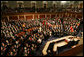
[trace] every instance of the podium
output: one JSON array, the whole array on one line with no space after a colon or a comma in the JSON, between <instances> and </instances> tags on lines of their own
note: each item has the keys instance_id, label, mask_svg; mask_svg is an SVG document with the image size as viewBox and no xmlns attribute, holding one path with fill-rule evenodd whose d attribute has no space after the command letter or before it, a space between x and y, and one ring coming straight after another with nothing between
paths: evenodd
<instances>
[{"instance_id":1,"label":"podium","mask_svg":"<svg viewBox=\"0 0 84 57\"><path fill-rule=\"evenodd\" d=\"M80 46L79 42L78 44L79 40L81 41L79 37L77 38L76 38L73 36L66 36L64 37L63 37L49 41L46 43L42 51L43 56L49 55L53 56L51 55L56 56L63 56L61 55L65 56L62 54L67 54L67 52L71 52L71 56L73 54L74 56L73 51L73 49L76 54L75 50L76 51L78 52L79 49L81 51L83 48L83 41ZM71 41L67 42L64 40L69 39L72 38L75 40L73 41L69 42ZM50 50L51 49L51 50L49 54L48 49ZM49 45L52 43L54 45ZM65 50L66 51L64 51L61 50ZM62 52L61 52L59 51L63 51ZM64 55L67 56L69 55ZM78 51L77 49L78 47ZM81 39L82 39L82 38L81 37ZM80 47L81 47L81 48L80 49ZM49 49L49 48L50 48L50 49Z\"/></svg>"}]
</instances>

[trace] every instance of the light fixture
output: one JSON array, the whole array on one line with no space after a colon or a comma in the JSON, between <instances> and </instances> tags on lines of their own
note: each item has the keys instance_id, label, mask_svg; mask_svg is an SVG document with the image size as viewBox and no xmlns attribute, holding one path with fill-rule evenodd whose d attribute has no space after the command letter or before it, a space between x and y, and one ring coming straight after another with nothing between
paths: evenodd
<instances>
[{"instance_id":1,"label":"light fixture","mask_svg":"<svg viewBox=\"0 0 84 57\"><path fill-rule=\"evenodd\" d=\"M44 4L48 3L46 2L48 1L43 1Z\"/></svg>"},{"instance_id":2,"label":"light fixture","mask_svg":"<svg viewBox=\"0 0 84 57\"><path fill-rule=\"evenodd\" d=\"M53 1L53 4L57 3L55 2L57 1Z\"/></svg>"},{"instance_id":3,"label":"light fixture","mask_svg":"<svg viewBox=\"0 0 84 57\"><path fill-rule=\"evenodd\" d=\"M8 1L1 1L1 3L4 2L8 3Z\"/></svg>"},{"instance_id":4,"label":"light fixture","mask_svg":"<svg viewBox=\"0 0 84 57\"><path fill-rule=\"evenodd\" d=\"M31 3L36 3L36 1L31 1Z\"/></svg>"},{"instance_id":5,"label":"light fixture","mask_svg":"<svg viewBox=\"0 0 84 57\"><path fill-rule=\"evenodd\" d=\"M17 1L17 3L25 3L22 1Z\"/></svg>"},{"instance_id":6,"label":"light fixture","mask_svg":"<svg viewBox=\"0 0 84 57\"><path fill-rule=\"evenodd\" d=\"M61 1L62 4L65 4L67 2L65 1Z\"/></svg>"}]
</instances>

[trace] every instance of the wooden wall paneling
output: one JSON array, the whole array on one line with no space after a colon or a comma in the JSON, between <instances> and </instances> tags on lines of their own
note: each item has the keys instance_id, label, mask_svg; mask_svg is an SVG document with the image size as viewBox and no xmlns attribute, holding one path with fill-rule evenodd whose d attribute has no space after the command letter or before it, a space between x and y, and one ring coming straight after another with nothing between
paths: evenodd
<instances>
[{"instance_id":1,"label":"wooden wall paneling","mask_svg":"<svg viewBox=\"0 0 84 57\"><path fill-rule=\"evenodd\" d=\"M7 16L3 16L5 17L1 17L1 21L7 21L7 19L8 21Z\"/></svg>"},{"instance_id":2,"label":"wooden wall paneling","mask_svg":"<svg viewBox=\"0 0 84 57\"><path fill-rule=\"evenodd\" d=\"M75 14L75 18L77 18L77 14Z\"/></svg>"},{"instance_id":3,"label":"wooden wall paneling","mask_svg":"<svg viewBox=\"0 0 84 57\"><path fill-rule=\"evenodd\" d=\"M34 14L32 14L32 19L34 19Z\"/></svg>"},{"instance_id":4,"label":"wooden wall paneling","mask_svg":"<svg viewBox=\"0 0 84 57\"><path fill-rule=\"evenodd\" d=\"M67 15L69 18L69 13Z\"/></svg>"},{"instance_id":5,"label":"wooden wall paneling","mask_svg":"<svg viewBox=\"0 0 84 57\"><path fill-rule=\"evenodd\" d=\"M72 14L72 17L74 17L74 14Z\"/></svg>"},{"instance_id":6,"label":"wooden wall paneling","mask_svg":"<svg viewBox=\"0 0 84 57\"><path fill-rule=\"evenodd\" d=\"M50 15L49 14L45 15L49 18L50 18Z\"/></svg>"},{"instance_id":7,"label":"wooden wall paneling","mask_svg":"<svg viewBox=\"0 0 84 57\"><path fill-rule=\"evenodd\" d=\"M75 17L75 13L74 16L72 17Z\"/></svg>"},{"instance_id":8,"label":"wooden wall paneling","mask_svg":"<svg viewBox=\"0 0 84 57\"><path fill-rule=\"evenodd\" d=\"M59 18L61 16L59 12Z\"/></svg>"},{"instance_id":9,"label":"wooden wall paneling","mask_svg":"<svg viewBox=\"0 0 84 57\"><path fill-rule=\"evenodd\" d=\"M62 12L58 14L60 15L59 16L61 17Z\"/></svg>"},{"instance_id":10,"label":"wooden wall paneling","mask_svg":"<svg viewBox=\"0 0 84 57\"><path fill-rule=\"evenodd\" d=\"M78 18L82 18L82 15L78 14Z\"/></svg>"},{"instance_id":11,"label":"wooden wall paneling","mask_svg":"<svg viewBox=\"0 0 84 57\"><path fill-rule=\"evenodd\" d=\"M40 20L40 15L38 13L38 17Z\"/></svg>"},{"instance_id":12,"label":"wooden wall paneling","mask_svg":"<svg viewBox=\"0 0 84 57\"><path fill-rule=\"evenodd\" d=\"M26 19L28 20L29 19L33 19L33 15L26 15Z\"/></svg>"},{"instance_id":13,"label":"wooden wall paneling","mask_svg":"<svg viewBox=\"0 0 84 57\"><path fill-rule=\"evenodd\" d=\"M62 14L60 12L60 17L62 17Z\"/></svg>"},{"instance_id":14,"label":"wooden wall paneling","mask_svg":"<svg viewBox=\"0 0 84 57\"><path fill-rule=\"evenodd\" d=\"M24 20L26 20L26 15L24 15Z\"/></svg>"},{"instance_id":15,"label":"wooden wall paneling","mask_svg":"<svg viewBox=\"0 0 84 57\"><path fill-rule=\"evenodd\" d=\"M50 17L51 19L51 15L50 13Z\"/></svg>"},{"instance_id":16,"label":"wooden wall paneling","mask_svg":"<svg viewBox=\"0 0 84 57\"><path fill-rule=\"evenodd\" d=\"M70 18L70 13L69 16Z\"/></svg>"},{"instance_id":17,"label":"wooden wall paneling","mask_svg":"<svg viewBox=\"0 0 84 57\"><path fill-rule=\"evenodd\" d=\"M24 15L19 15L19 19L22 20L24 20Z\"/></svg>"},{"instance_id":18,"label":"wooden wall paneling","mask_svg":"<svg viewBox=\"0 0 84 57\"><path fill-rule=\"evenodd\" d=\"M21 13L21 14L18 14L18 13L17 14L10 14L10 15L2 15L2 17L5 16L6 17L9 16L9 20L18 20L18 19L33 19L33 15L34 15L34 20L35 18L45 18L45 17L53 18L54 16L53 15L55 15L55 17L57 16L58 18L59 16L67 17L67 16L70 16L70 17L76 17L76 14L78 18L82 18L83 14L82 13L73 13L73 12L67 12L67 14L65 12L57 12L57 13ZM24 15L25 15L25 18L24 18ZM47 15L45 16L45 14ZM18 16L20 16L18 17ZM19 18L20 17L20 18Z\"/></svg>"},{"instance_id":19,"label":"wooden wall paneling","mask_svg":"<svg viewBox=\"0 0 84 57\"><path fill-rule=\"evenodd\" d=\"M78 18L78 13L77 16Z\"/></svg>"},{"instance_id":20,"label":"wooden wall paneling","mask_svg":"<svg viewBox=\"0 0 84 57\"><path fill-rule=\"evenodd\" d=\"M18 19L19 21L19 15L17 15Z\"/></svg>"},{"instance_id":21,"label":"wooden wall paneling","mask_svg":"<svg viewBox=\"0 0 84 57\"><path fill-rule=\"evenodd\" d=\"M40 15L40 18L45 18L45 15L41 14L43 15Z\"/></svg>"},{"instance_id":22,"label":"wooden wall paneling","mask_svg":"<svg viewBox=\"0 0 84 57\"><path fill-rule=\"evenodd\" d=\"M12 18L12 16L9 16L9 20L13 19Z\"/></svg>"},{"instance_id":23,"label":"wooden wall paneling","mask_svg":"<svg viewBox=\"0 0 84 57\"><path fill-rule=\"evenodd\" d=\"M44 14L45 16L45 18L47 18L46 14Z\"/></svg>"},{"instance_id":24,"label":"wooden wall paneling","mask_svg":"<svg viewBox=\"0 0 84 57\"><path fill-rule=\"evenodd\" d=\"M55 16L57 17L57 12Z\"/></svg>"},{"instance_id":25,"label":"wooden wall paneling","mask_svg":"<svg viewBox=\"0 0 84 57\"><path fill-rule=\"evenodd\" d=\"M17 16L13 16L14 21L15 20L18 20L18 17Z\"/></svg>"},{"instance_id":26,"label":"wooden wall paneling","mask_svg":"<svg viewBox=\"0 0 84 57\"><path fill-rule=\"evenodd\" d=\"M72 13L71 16L72 18Z\"/></svg>"},{"instance_id":27,"label":"wooden wall paneling","mask_svg":"<svg viewBox=\"0 0 84 57\"><path fill-rule=\"evenodd\" d=\"M34 17L34 19L38 19L39 18L38 14L35 14Z\"/></svg>"},{"instance_id":28,"label":"wooden wall paneling","mask_svg":"<svg viewBox=\"0 0 84 57\"><path fill-rule=\"evenodd\" d=\"M62 13L62 17L64 17L64 13Z\"/></svg>"},{"instance_id":29,"label":"wooden wall paneling","mask_svg":"<svg viewBox=\"0 0 84 57\"><path fill-rule=\"evenodd\" d=\"M60 18L60 14L59 12L59 16Z\"/></svg>"},{"instance_id":30,"label":"wooden wall paneling","mask_svg":"<svg viewBox=\"0 0 84 57\"><path fill-rule=\"evenodd\" d=\"M63 12L62 14L62 18L64 16Z\"/></svg>"},{"instance_id":31,"label":"wooden wall paneling","mask_svg":"<svg viewBox=\"0 0 84 57\"><path fill-rule=\"evenodd\" d=\"M54 18L55 16L56 15L51 15L51 18Z\"/></svg>"},{"instance_id":32,"label":"wooden wall paneling","mask_svg":"<svg viewBox=\"0 0 84 57\"><path fill-rule=\"evenodd\" d=\"M67 13L65 13L65 17L67 17Z\"/></svg>"},{"instance_id":33,"label":"wooden wall paneling","mask_svg":"<svg viewBox=\"0 0 84 57\"><path fill-rule=\"evenodd\" d=\"M7 17L7 21L9 21L9 16L5 16Z\"/></svg>"},{"instance_id":34,"label":"wooden wall paneling","mask_svg":"<svg viewBox=\"0 0 84 57\"><path fill-rule=\"evenodd\" d=\"M60 13L60 17L62 17L62 13Z\"/></svg>"},{"instance_id":35,"label":"wooden wall paneling","mask_svg":"<svg viewBox=\"0 0 84 57\"><path fill-rule=\"evenodd\" d=\"M18 17L16 15L12 16L14 15L8 17L10 18L8 19L13 20L18 20Z\"/></svg>"}]
</instances>

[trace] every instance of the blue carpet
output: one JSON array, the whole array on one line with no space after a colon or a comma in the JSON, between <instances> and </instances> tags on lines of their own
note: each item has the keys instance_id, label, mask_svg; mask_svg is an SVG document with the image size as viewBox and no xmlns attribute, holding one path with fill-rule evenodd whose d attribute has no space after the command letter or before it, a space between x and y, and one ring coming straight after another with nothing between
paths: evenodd
<instances>
[{"instance_id":1,"label":"blue carpet","mask_svg":"<svg viewBox=\"0 0 84 57\"><path fill-rule=\"evenodd\" d=\"M43 47L44 47L47 41L57 39L59 37L55 37L53 36L48 39L49 40L43 41L42 46L41 44L39 48L40 48L37 52L36 50L35 56L41 56L42 54Z\"/></svg>"}]
</instances>

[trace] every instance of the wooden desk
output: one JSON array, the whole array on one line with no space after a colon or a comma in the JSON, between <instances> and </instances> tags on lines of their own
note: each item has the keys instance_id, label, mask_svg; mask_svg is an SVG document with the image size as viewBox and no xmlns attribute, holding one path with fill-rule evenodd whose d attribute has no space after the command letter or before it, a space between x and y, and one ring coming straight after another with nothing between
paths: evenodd
<instances>
[{"instance_id":1,"label":"wooden desk","mask_svg":"<svg viewBox=\"0 0 84 57\"><path fill-rule=\"evenodd\" d=\"M60 40L69 38L70 37L74 37L72 36L64 36L66 37L61 37L61 38L49 41L46 43L42 51L43 55L47 55L47 50L49 46L50 43L55 42Z\"/></svg>"},{"instance_id":2,"label":"wooden desk","mask_svg":"<svg viewBox=\"0 0 84 57\"><path fill-rule=\"evenodd\" d=\"M54 44L53 51L56 52L57 51L57 47L61 47L62 46L67 45L67 42L63 41L62 42Z\"/></svg>"},{"instance_id":3,"label":"wooden desk","mask_svg":"<svg viewBox=\"0 0 84 57\"><path fill-rule=\"evenodd\" d=\"M63 39L68 39L69 37L74 37L74 36L65 36L65 37L62 37L58 39L54 39L54 40L49 41L45 45L42 51L42 53L44 57L45 55L47 55L47 49L48 49L50 43L55 42L60 40L63 40ZM53 51L56 51L56 48L58 48L56 47L56 44L57 46L62 46L68 44L65 41L62 41L63 42L57 43L54 45L54 48ZM77 47L74 47L74 48L73 47L71 51L73 52L73 49L74 49L74 52L76 49L74 49L75 48L79 47L78 50L79 48L81 49L83 47L81 46L81 48L79 46L80 46L80 44L79 45L77 45ZM76 42L77 39L74 38ZM58 54L55 54L55 56ZM81 38L80 41L81 41ZM62 53L62 54L64 54ZM59 56L61 55L61 54ZM83 39L82 39L83 40ZM83 41L82 41L83 42ZM83 45L83 44L82 44ZM66 52L67 53L67 52Z\"/></svg>"},{"instance_id":4,"label":"wooden desk","mask_svg":"<svg viewBox=\"0 0 84 57\"><path fill-rule=\"evenodd\" d=\"M76 47L71 49L59 54L54 54L54 56L76 56L78 53L83 52L83 44L77 46Z\"/></svg>"}]
</instances>

